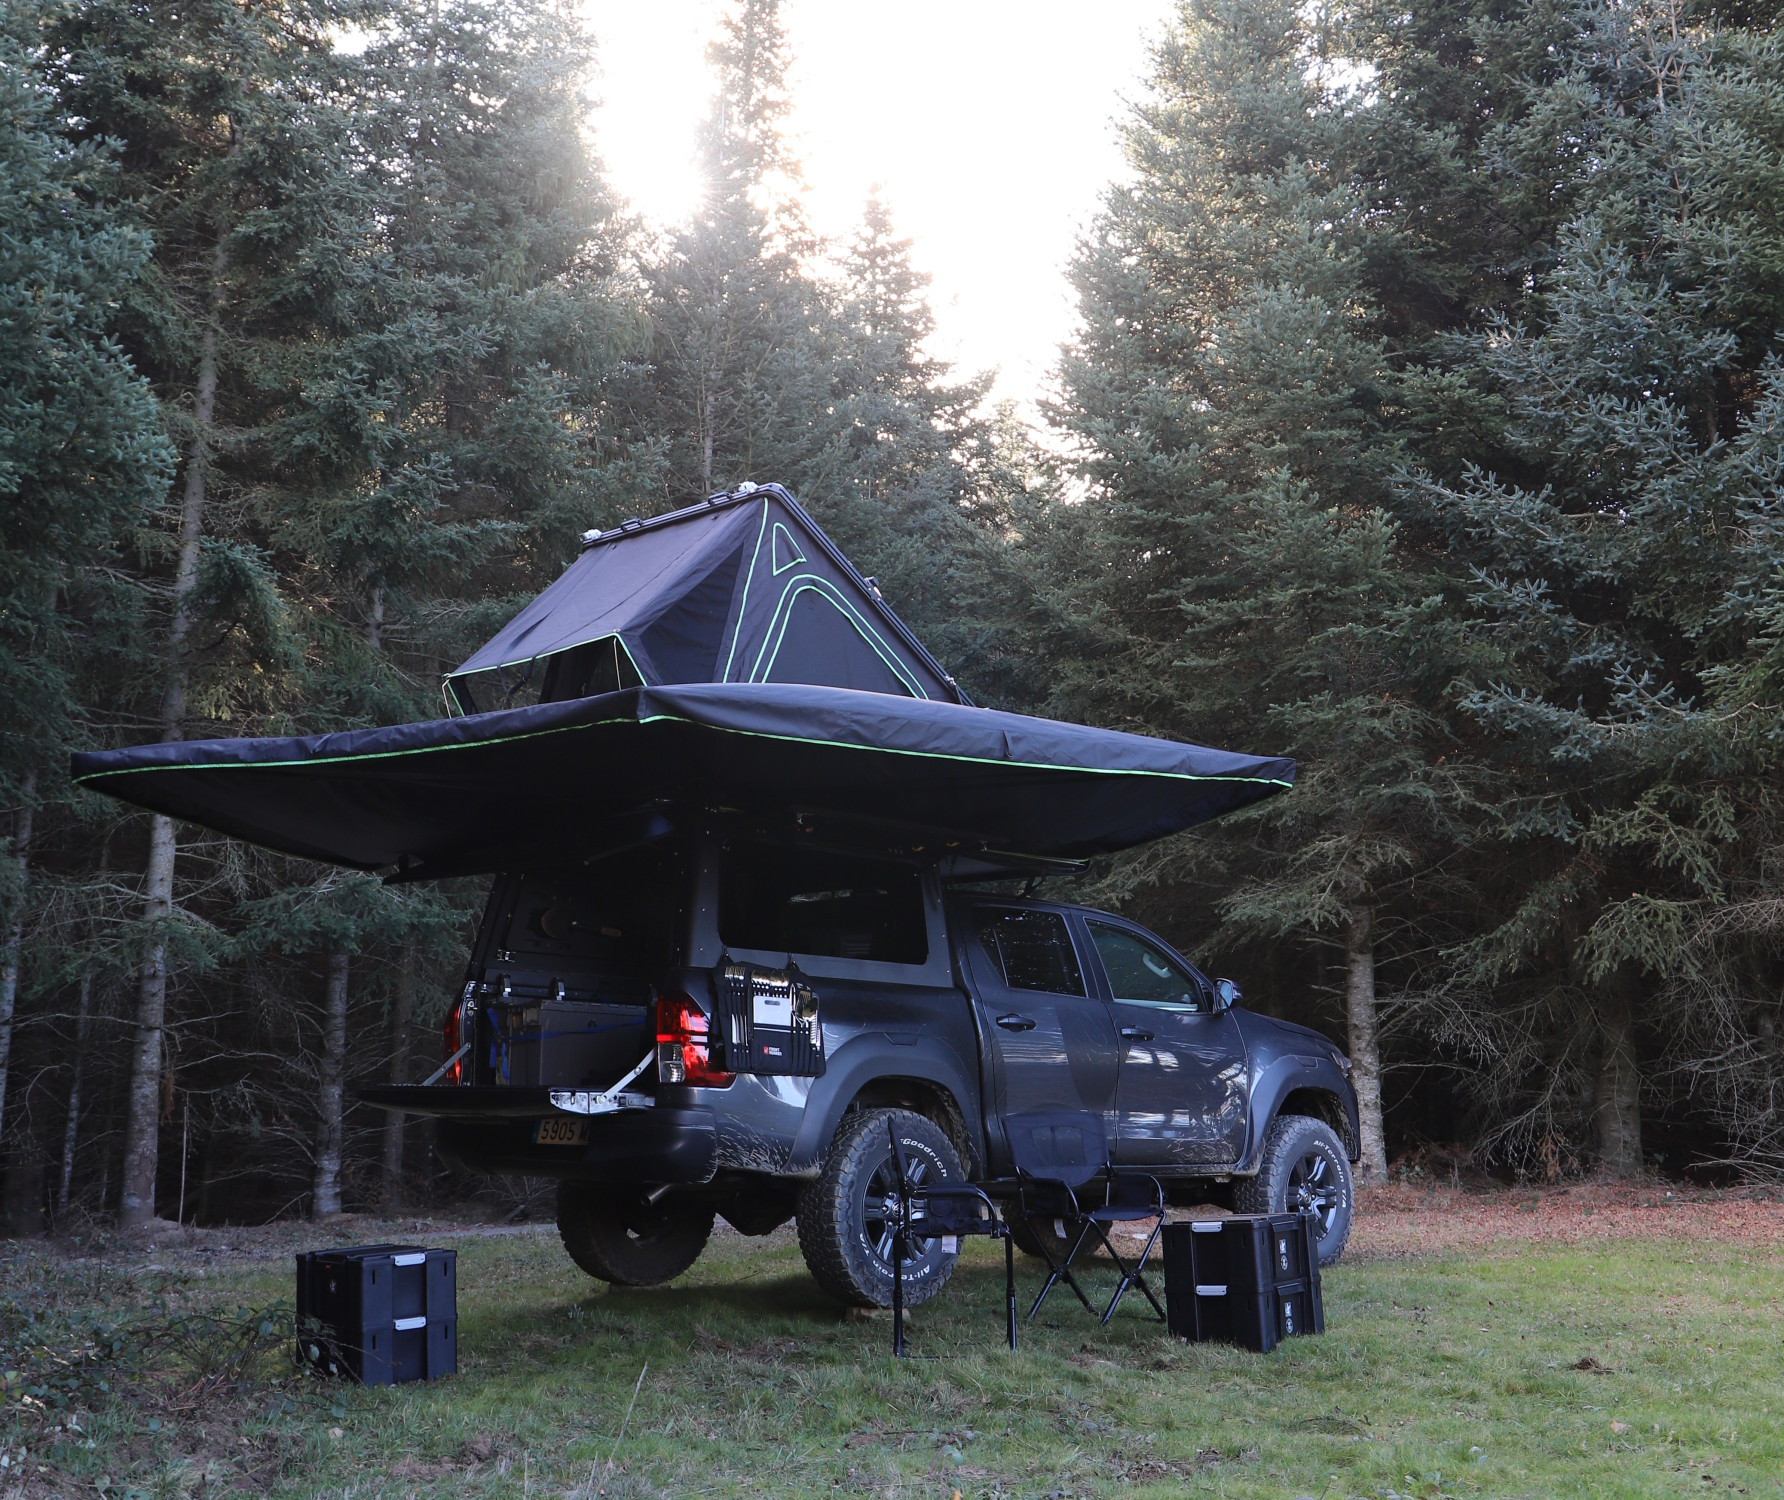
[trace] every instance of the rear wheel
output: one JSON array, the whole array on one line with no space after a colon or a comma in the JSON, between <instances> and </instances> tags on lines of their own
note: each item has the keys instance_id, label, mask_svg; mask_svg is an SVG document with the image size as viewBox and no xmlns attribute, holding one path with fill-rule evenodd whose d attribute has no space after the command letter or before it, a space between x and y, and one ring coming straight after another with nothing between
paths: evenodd
<instances>
[{"instance_id":1,"label":"rear wheel","mask_svg":"<svg viewBox=\"0 0 1784 1500\"><path fill-rule=\"evenodd\" d=\"M1322 1267L1338 1261L1348 1239L1354 1215L1354 1188L1348 1157L1336 1134L1322 1121L1305 1116L1283 1115L1272 1122L1267 1133L1257 1176L1240 1182L1235 1193L1235 1207L1240 1214L1271 1214L1311 1211L1318 1221L1318 1256Z\"/></svg>"},{"instance_id":2,"label":"rear wheel","mask_svg":"<svg viewBox=\"0 0 1784 1500\"><path fill-rule=\"evenodd\" d=\"M807 1265L823 1290L849 1306L891 1306L893 1278L892 1215L897 1206L897 1182L888 1125L897 1130L912 1184L965 1181L966 1175L952 1142L934 1122L909 1110L868 1110L846 1118L831 1146L821 1176L801 1192L797 1214L799 1243ZM941 1238L912 1237L904 1265L905 1305L914 1306L937 1294L950 1278L958 1252L944 1250Z\"/></svg>"},{"instance_id":3,"label":"rear wheel","mask_svg":"<svg viewBox=\"0 0 1784 1500\"><path fill-rule=\"evenodd\" d=\"M692 1202L671 1192L651 1203L647 1190L565 1181L559 1185L557 1222L563 1246L578 1266L590 1276L620 1286L649 1286L667 1282L689 1269L702 1253L710 1235L714 1217L711 1204Z\"/></svg>"}]
</instances>

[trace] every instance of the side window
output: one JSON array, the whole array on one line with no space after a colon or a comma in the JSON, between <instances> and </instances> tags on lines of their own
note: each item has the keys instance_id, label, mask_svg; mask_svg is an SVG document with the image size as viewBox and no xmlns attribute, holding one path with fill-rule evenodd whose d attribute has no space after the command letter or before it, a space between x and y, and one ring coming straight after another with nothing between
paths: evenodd
<instances>
[{"instance_id":1,"label":"side window","mask_svg":"<svg viewBox=\"0 0 1784 1500\"><path fill-rule=\"evenodd\" d=\"M1008 988L1077 996L1086 996L1084 981L1064 918L1059 913L1005 908L980 908L975 915L976 930L983 948L999 964Z\"/></svg>"},{"instance_id":2,"label":"side window","mask_svg":"<svg viewBox=\"0 0 1784 1500\"><path fill-rule=\"evenodd\" d=\"M1092 921L1088 924L1115 1000L1171 1005L1197 1011L1205 1008L1201 982L1157 947L1128 931Z\"/></svg>"},{"instance_id":3,"label":"side window","mask_svg":"<svg viewBox=\"0 0 1784 1500\"><path fill-rule=\"evenodd\" d=\"M739 844L727 849L722 860L719 923L721 940L734 947L827 957L922 965L929 954L920 872L911 866L769 845Z\"/></svg>"}]
</instances>

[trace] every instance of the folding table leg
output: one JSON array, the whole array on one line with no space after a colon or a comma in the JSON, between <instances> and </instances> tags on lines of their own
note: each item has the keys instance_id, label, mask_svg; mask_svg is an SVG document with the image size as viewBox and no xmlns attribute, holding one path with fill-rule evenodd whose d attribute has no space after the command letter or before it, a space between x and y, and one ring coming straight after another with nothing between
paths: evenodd
<instances>
[{"instance_id":1,"label":"folding table leg","mask_svg":"<svg viewBox=\"0 0 1784 1500\"><path fill-rule=\"evenodd\" d=\"M894 1231L893 1242L894 1279L893 1296L893 1352L895 1357L904 1357L906 1353L904 1334L904 1302L902 1281L906 1252L905 1236L901 1228Z\"/></svg>"},{"instance_id":2,"label":"folding table leg","mask_svg":"<svg viewBox=\"0 0 1784 1500\"><path fill-rule=\"evenodd\" d=\"M1135 1266L1134 1279L1152 1307L1159 1321L1168 1322L1166 1311L1159 1303L1144 1275L1144 1266L1164 1227L1164 1218L1161 1214Z\"/></svg>"},{"instance_id":3,"label":"folding table leg","mask_svg":"<svg viewBox=\"0 0 1784 1500\"><path fill-rule=\"evenodd\" d=\"M1018 1313L1015 1287L1013 1239L1006 1230L1004 1234L1006 1257L1006 1300L1009 1346L1012 1351L1017 1350L1017 1335Z\"/></svg>"},{"instance_id":4,"label":"folding table leg","mask_svg":"<svg viewBox=\"0 0 1784 1500\"><path fill-rule=\"evenodd\" d=\"M1038 1238L1050 1272L1028 1315L1030 1320L1036 1316L1047 1295L1062 1280L1069 1286L1086 1310L1094 1316L1095 1310L1071 1271L1071 1266L1094 1224L1086 1219L1062 1264L1055 1263L1044 1238Z\"/></svg>"},{"instance_id":5,"label":"folding table leg","mask_svg":"<svg viewBox=\"0 0 1784 1500\"><path fill-rule=\"evenodd\" d=\"M1113 1317L1121 1301L1131 1286L1138 1285L1151 1304L1160 1321L1167 1321L1166 1316L1143 1275L1143 1267L1163 1227L1162 1216L1156 1224L1131 1271L1116 1250L1110 1237L1101 1225L1097 1224L1098 1234L1120 1273L1120 1282L1101 1320L1106 1325Z\"/></svg>"}]
</instances>

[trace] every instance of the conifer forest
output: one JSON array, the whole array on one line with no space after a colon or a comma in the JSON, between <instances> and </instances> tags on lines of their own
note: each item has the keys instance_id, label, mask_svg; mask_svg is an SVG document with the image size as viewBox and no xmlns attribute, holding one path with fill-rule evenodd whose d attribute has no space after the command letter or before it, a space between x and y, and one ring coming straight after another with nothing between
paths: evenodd
<instances>
[{"instance_id":1,"label":"conifer forest","mask_svg":"<svg viewBox=\"0 0 1784 1500\"><path fill-rule=\"evenodd\" d=\"M1267 1012L1318 1027L1350 1052L1363 1104L1363 1180L1437 1158L1510 1177L1776 1177L1784 1152L1784 12L1767 0L1182 1L1120 121L1131 174L1109 187L1069 271L1079 317L1038 415L990 400L991 378L934 357L930 297L890 202L867 201L852 237L822 236L804 211L778 0L734 0L711 43L700 207L676 226L646 223L609 184L589 114L600 38L558 0L6 0L0 18L0 1160L15 1230L82 1216L221 1224L528 1191L452 1175L431 1154L429 1125L355 1103L358 1088L432 1073L487 880L395 884L262 851L71 786L69 752L176 739L321 732L443 716L440 679L575 558L579 536L750 481L786 484L980 704L1298 760L1293 793L1092 868L1069 894L1134 915Z\"/></svg>"}]
</instances>

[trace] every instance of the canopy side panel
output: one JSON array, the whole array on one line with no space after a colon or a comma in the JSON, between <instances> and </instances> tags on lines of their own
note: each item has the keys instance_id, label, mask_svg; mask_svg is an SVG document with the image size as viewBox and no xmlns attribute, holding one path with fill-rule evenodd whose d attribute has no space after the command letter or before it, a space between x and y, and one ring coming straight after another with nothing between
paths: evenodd
<instances>
[{"instance_id":1,"label":"canopy side panel","mask_svg":"<svg viewBox=\"0 0 1784 1500\"><path fill-rule=\"evenodd\" d=\"M651 527L584 550L569 568L451 675L452 679L520 664L601 639L619 635L634 651L652 624L677 609L691 590L698 590L730 558L752 545L757 527L756 506L693 511L667 525ZM699 622L715 656L732 600L728 597L716 605L717 618ZM684 639L696 633L690 617L673 633ZM704 608L714 610L714 601L705 599Z\"/></svg>"},{"instance_id":2,"label":"canopy side panel","mask_svg":"<svg viewBox=\"0 0 1784 1500\"><path fill-rule=\"evenodd\" d=\"M914 640L868 584L799 505L774 486L743 598L739 621L722 680L731 682L806 683L939 701L959 701L958 690Z\"/></svg>"}]
</instances>

